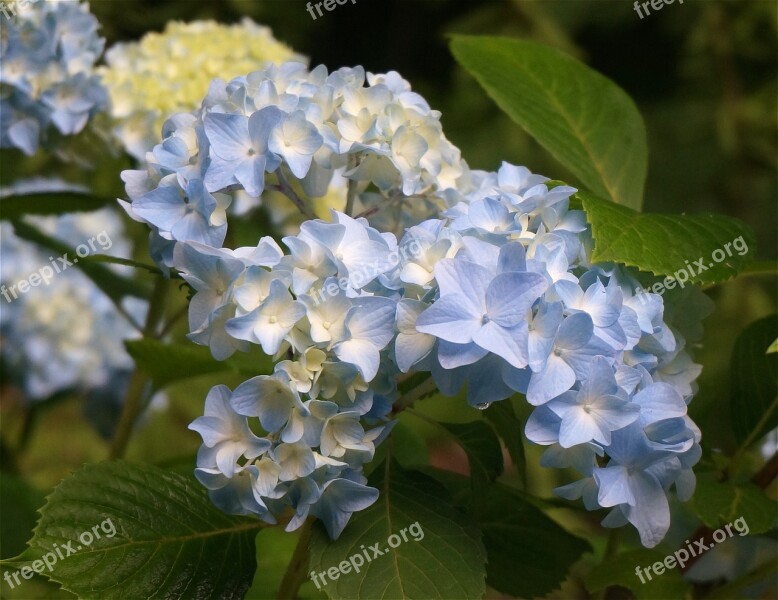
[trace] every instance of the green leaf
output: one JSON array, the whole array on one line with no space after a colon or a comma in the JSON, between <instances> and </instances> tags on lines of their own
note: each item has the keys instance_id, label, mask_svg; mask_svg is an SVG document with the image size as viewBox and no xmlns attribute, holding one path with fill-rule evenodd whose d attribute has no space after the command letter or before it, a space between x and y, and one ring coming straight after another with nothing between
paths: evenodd
<instances>
[{"instance_id":1,"label":"green leaf","mask_svg":"<svg viewBox=\"0 0 778 600\"><path fill-rule=\"evenodd\" d=\"M663 562L666 557L663 553L652 549L638 549L624 552L604 561L593 569L585 579L586 586L593 597L602 597L601 592L612 585L626 588L632 591L638 600L666 600L670 598L682 599L687 597L687 592L690 587L683 579L679 568L667 569L661 575L657 575L652 571L647 575L642 569L640 574L643 578L644 584L636 572L637 568L646 569L658 562ZM614 594L611 597L622 597L622 595Z\"/></svg>"},{"instance_id":2,"label":"green leaf","mask_svg":"<svg viewBox=\"0 0 778 600\"><path fill-rule=\"evenodd\" d=\"M259 520L229 516L217 509L208 499L205 489L191 477L163 471L153 466L122 462L91 464L63 481L48 498L28 549L19 558L2 563L20 568L30 566L79 596L93 598L242 598L249 587L256 568L254 537L263 524ZM57 558L49 571L41 561L46 556L51 564ZM60 560L52 550L56 544L64 556ZM74 553L68 554L67 543Z\"/></svg>"},{"instance_id":3,"label":"green leaf","mask_svg":"<svg viewBox=\"0 0 778 600\"><path fill-rule=\"evenodd\" d=\"M714 529L733 522L742 516L748 526L749 534L764 533L776 526L777 517L774 502L770 500L762 489L751 483L735 485L731 483L722 483L715 480L711 474L703 474L698 477L697 487L694 496L689 502L691 508L706 526Z\"/></svg>"},{"instance_id":4,"label":"green leaf","mask_svg":"<svg viewBox=\"0 0 778 600\"><path fill-rule=\"evenodd\" d=\"M36 510L44 504L44 494L20 477L0 470L0 505L3 517L0 521L0 557L7 557L19 554L26 548L26 543L29 538L37 520Z\"/></svg>"},{"instance_id":5,"label":"green leaf","mask_svg":"<svg viewBox=\"0 0 778 600\"><path fill-rule=\"evenodd\" d=\"M473 517L483 533L483 541L487 554L487 584L501 592L522 598L541 596L558 587L575 561L592 549L587 542L569 533L546 515L539 507L543 501L501 483L489 484L485 492L485 503ZM416 469L433 478L445 487L455 506L465 508L469 505L472 492L470 479L460 474L428 466L423 466Z\"/></svg>"},{"instance_id":6,"label":"green leaf","mask_svg":"<svg viewBox=\"0 0 778 600\"><path fill-rule=\"evenodd\" d=\"M483 414L485 418L495 429L505 444L512 461L524 481L526 474L526 460L522 438L523 427L515 412L511 399L493 403Z\"/></svg>"},{"instance_id":7,"label":"green leaf","mask_svg":"<svg viewBox=\"0 0 778 600\"><path fill-rule=\"evenodd\" d=\"M108 198L98 197L91 194L67 191L52 193L40 193L16 195L0 198L0 218L7 220L17 219L25 215L55 215L73 212L94 211L116 202L116 198Z\"/></svg>"},{"instance_id":8,"label":"green leaf","mask_svg":"<svg viewBox=\"0 0 778 600\"><path fill-rule=\"evenodd\" d=\"M377 598L403 599L408 598L449 600L455 598L481 598L485 591L485 553L478 528L467 516L452 506L445 489L432 479L418 472L404 470L394 461L375 471L369 483L381 491L378 500L370 507L354 514L339 539L331 542L321 524L314 526L310 551L311 555L310 570L320 573L336 568L351 557L363 556L363 546L371 561L366 560L358 573L354 571L338 574L338 580L326 579L326 585L320 585L330 599L358 598L362 600ZM388 546L391 535L402 536L403 529L407 539L393 549ZM377 544L382 555L375 557L369 548Z\"/></svg>"},{"instance_id":9,"label":"green leaf","mask_svg":"<svg viewBox=\"0 0 778 600\"><path fill-rule=\"evenodd\" d=\"M778 353L778 338L772 342L768 348L766 353Z\"/></svg>"},{"instance_id":10,"label":"green leaf","mask_svg":"<svg viewBox=\"0 0 778 600\"><path fill-rule=\"evenodd\" d=\"M272 372L272 359L258 351L250 354L238 353L223 362L215 360L207 347L190 344L167 343L146 337L145 339L125 341L126 348L137 364L154 382L156 388L160 389L180 380L207 374L229 371L253 376Z\"/></svg>"},{"instance_id":11,"label":"green leaf","mask_svg":"<svg viewBox=\"0 0 778 600\"><path fill-rule=\"evenodd\" d=\"M475 500L477 500L476 505L479 506L488 487L503 471L503 464L502 449L494 431L485 421L473 421L466 423L440 423L456 440L467 454Z\"/></svg>"},{"instance_id":12,"label":"green leaf","mask_svg":"<svg viewBox=\"0 0 778 600\"><path fill-rule=\"evenodd\" d=\"M738 219L720 215L696 215L644 214L584 192L575 195L581 201L591 227L594 240L592 262L617 262L660 276L678 275L679 283L685 273L690 282L704 284L720 282L737 275L750 260L749 255L754 253L756 242L754 232ZM675 281L667 289L676 286ZM702 265L697 264L702 258Z\"/></svg>"},{"instance_id":13,"label":"green leaf","mask_svg":"<svg viewBox=\"0 0 778 600\"><path fill-rule=\"evenodd\" d=\"M429 452L424 437L419 433L418 429L412 426L412 418L405 414L401 413L398 416L396 425L392 428L390 435L392 440L392 456L404 467L409 468L418 465L427 464L429 461Z\"/></svg>"},{"instance_id":14,"label":"green leaf","mask_svg":"<svg viewBox=\"0 0 778 600\"><path fill-rule=\"evenodd\" d=\"M642 118L633 101L623 90L607 78L575 59L555 49L529 41L497 37L453 36L451 49L457 61L474 76L498 106L533 137L588 188L599 195L639 210L642 204L648 154L645 128Z\"/></svg>"},{"instance_id":15,"label":"green leaf","mask_svg":"<svg viewBox=\"0 0 778 600\"><path fill-rule=\"evenodd\" d=\"M778 313L751 323L738 337L734 346L731 362L731 374L730 414L736 439L741 443L747 440L753 443L767 433L778 426L778 356L768 350L778 328Z\"/></svg>"},{"instance_id":16,"label":"green leaf","mask_svg":"<svg viewBox=\"0 0 778 600\"><path fill-rule=\"evenodd\" d=\"M522 598L543 596L557 587L566 576L571 566L586 552L591 550L588 543L568 532L531 504L516 491L502 484L495 484L490 487L487 494L487 501L477 518L483 533L483 541L488 554L487 573L487 584L501 592Z\"/></svg>"},{"instance_id":17,"label":"green leaf","mask_svg":"<svg viewBox=\"0 0 778 600\"><path fill-rule=\"evenodd\" d=\"M75 264L67 268L78 268L88 276L108 297L116 303L120 303L123 297L130 296L148 298L150 294L146 286L117 274L103 265L98 263L78 258L75 250L58 240L42 232L35 227L23 221L17 220L12 222L16 234L20 237L51 250L59 256L67 254L66 258Z\"/></svg>"}]
</instances>

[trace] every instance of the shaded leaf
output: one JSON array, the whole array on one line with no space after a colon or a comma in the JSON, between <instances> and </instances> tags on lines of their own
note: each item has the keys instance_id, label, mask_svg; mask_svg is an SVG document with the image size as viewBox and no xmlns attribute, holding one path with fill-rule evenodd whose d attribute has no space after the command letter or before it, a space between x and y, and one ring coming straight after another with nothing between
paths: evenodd
<instances>
[{"instance_id":1,"label":"shaded leaf","mask_svg":"<svg viewBox=\"0 0 778 600\"><path fill-rule=\"evenodd\" d=\"M642 569L646 569L658 562L664 561L666 557L663 553L653 549L637 549L621 553L604 561L590 572L585 581L587 589L594 595L599 595L602 591L611 586L618 586L630 589L638 600L666 600L670 598L684 599L691 586L683 580L679 567L665 570L660 576L652 572L647 575ZM640 575L644 578L642 583L636 570L641 567Z\"/></svg>"},{"instance_id":2,"label":"shaded leaf","mask_svg":"<svg viewBox=\"0 0 778 600\"><path fill-rule=\"evenodd\" d=\"M272 372L273 366L271 358L258 351L248 354L238 353L226 361L218 361L213 358L208 348L192 344L167 343L146 337L145 339L124 341L126 348L137 364L154 382L156 388L160 389L176 381L206 374L228 371L250 375L268 374Z\"/></svg>"},{"instance_id":3,"label":"shaded leaf","mask_svg":"<svg viewBox=\"0 0 778 600\"><path fill-rule=\"evenodd\" d=\"M740 333L734 345L731 363L731 382L730 413L736 438L741 444L748 439L754 442L778 426L778 355L769 351L770 344L778 330L778 314L757 320Z\"/></svg>"},{"instance_id":4,"label":"shaded leaf","mask_svg":"<svg viewBox=\"0 0 778 600\"><path fill-rule=\"evenodd\" d=\"M503 593L522 598L542 596L559 586L568 573L570 568L585 552L590 552L591 548L587 542L571 534L547 516L541 509L544 501L502 484L490 484L486 491L484 504L474 516L483 533L483 542L487 552L487 584ZM456 473L430 467L422 467L422 471L442 483L460 506L468 506L471 493L469 478Z\"/></svg>"},{"instance_id":5,"label":"shaded leaf","mask_svg":"<svg viewBox=\"0 0 778 600\"><path fill-rule=\"evenodd\" d=\"M0 557L9 557L14 556L24 551L27 542L30 538L37 519L37 509L43 505L45 497L43 493L18 476L0 470L0 505L3 517L0 521Z\"/></svg>"},{"instance_id":6,"label":"shaded leaf","mask_svg":"<svg viewBox=\"0 0 778 600\"><path fill-rule=\"evenodd\" d=\"M116 198L100 197L87 193L67 191L51 193L22 194L0 198L0 218L7 220L17 219L25 215L56 215L74 212L93 211L115 203Z\"/></svg>"},{"instance_id":7,"label":"shaded leaf","mask_svg":"<svg viewBox=\"0 0 778 600\"><path fill-rule=\"evenodd\" d=\"M483 421L474 421L466 423L440 423L456 440L467 454L476 505L479 505L490 483L494 481L503 471L504 466L503 462L502 449L493 429Z\"/></svg>"},{"instance_id":8,"label":"shaded leaf","mask_svg":"<svg viewBox=\"0 0 778 600\"><path fill-rule=\"evenodd\" d=\"M533 137L588 188L597 194L619 203L640 210L642 203L648 155L645 127L642 118L632 99L612 81L575 59L551 47L524 40L497 37L453 36L451 50L458 62L475 77L498 106Z\"/></svg>"},{"instance_id":9,"label":"shaded leaf","mask_svg":"<svg viewBox=\"0 0 778 600\"><path fill-rule=\"evenodd\" d=\"M477 518L483 533L483 540L488 554L487 575L487 584L499 591L518 597L534 597L544 595L558 587L574 562L591 549L588 543L568 532L527 501L523 496L505 485L497 484L489 488L486 504Z\"/></svg>"},{"instance_id":10,"label":"shaded leaf","mask_svg":"<svg viewBox=\"0 0 778 600\"><path fill-rule=\"evenodd\" d=\"M504 443L514 465L523 479L526 475L526 460L522 438L523 427L516 414L510 399L493 403L483 414L485 418L495 429Z\"/></svg>"}]
</instances>

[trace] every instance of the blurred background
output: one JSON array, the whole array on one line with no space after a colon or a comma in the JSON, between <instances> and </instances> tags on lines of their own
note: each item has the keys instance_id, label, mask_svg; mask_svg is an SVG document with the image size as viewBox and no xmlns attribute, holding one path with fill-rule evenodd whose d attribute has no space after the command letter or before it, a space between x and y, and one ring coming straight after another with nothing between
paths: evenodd
<instances>
[{"instance_id":1,"label":"blurred background","mask_svg":"<svg viewBox=\"0 0 778 600\"><path fill-rule=\"evenodd\" d=\"M650 157L645 212L693 213L716 212L740 218L756 231L759 245L748 252L758 262L777 257L778 207L777 25L778 5L774 0L691 0L666 6L640 20L630 0L355 0L313 20L302 0L243 1L95 0L90 3L108 43L136 40L149 31L161 31L169 20L215 19L229 24L246 16L272 28L275 37L330 69L360 64L371 72L398 71L441 113L444 132L473 168L495 170L503 160L528 166L534 172L575 183L575 179L503 114L472 78L456 65L447 47L447 35L454 33L504 35L537 40L570 53L622 86L634 100L646 120ZM4 478L0 538L3 559L20 551L35 521L32 510L60 479L87 461L103 460L118 409L88 398L65 394L30 409L15 386L13 370L5 364L1 400L3 471L25 475L22 493ZM775 273L744 276L708 290L717 310L705 323L705 343L694 359L704 365L698 394L689 411L703 432L704 464L715 464L718 453L731 453L736 445L727 422L730 401L729 362L735 338L748 324L775 311L777 300ZM191 471L199 438L185 428L201 411L206 390L215 383L238 384L241 376L232 381L205 375L169 387L163 403L147 415L126 457ZM466 458L419 425L419 420L403 422L398 430L406 462L420 462L429 457L434 464L457 470L466 469ZM257 543L275 543L273 557L263 556L251 598L272 587L295 543L294 536L262 531ZM101 193L124 196L117 169L130 167L129 159L116 159L86 177ZM544 471L537 466L538 452L528 448L529 479L535 491L549 496L551 488L564 482L565 473ZM464 402L450 401L422 402L422 409L452 421L474 418ZM36 173L52 159L38 157L11 165L4 160L0 181L4 183L24 172ZM562 510L557 517L579 534L593 533L601 515L570 521ZM68 596L39 581L23 590L43 597ZM146 228L127 222L142 257L146 247ZM63 174L83 178L73 167L57 166ZM27 507L8 498L28 494ZM683 508L678 529L683 536ZM629 530L625 544L635 543ZM516 410L528 412L517 400Z\"/></svg>"}]
</instances>

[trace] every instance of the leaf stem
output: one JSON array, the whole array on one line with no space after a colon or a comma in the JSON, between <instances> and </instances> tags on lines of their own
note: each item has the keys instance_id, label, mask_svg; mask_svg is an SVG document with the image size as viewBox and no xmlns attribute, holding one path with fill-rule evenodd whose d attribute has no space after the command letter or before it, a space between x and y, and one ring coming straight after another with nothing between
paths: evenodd
<instances>
[{"instance_id":1,"label":"leaf stem","mask_svg":"<svg viewBox=\"0 0 778 600\"><path fill-rule=\"evenodd\" d=\"M299 589L304 582L309 563L309 547L312 531L313 520L310 517L304 524L301 529L299 538L292 557L289 563L279 588L278 595L278 600L293 600L298 597Z\"/></svg>"},{"instance_id":2,"label":"leaf stem","mask_svg":"<svg viewBox=\"0 0 778 600\"><path fill-rule=\"evenodd\" d=\"M146 405L149 380L147 376L136 366L131 376L125 397L122 411L116 431L112 440L108 459L113 460L123 457L125 453L136 422ZM157 330L165 312L166 297L171 283L169 279L159 278L156 282L149 305L146 321L143 330L144 337L153 338L159 335Z\"/></svg>"}]
</instances>

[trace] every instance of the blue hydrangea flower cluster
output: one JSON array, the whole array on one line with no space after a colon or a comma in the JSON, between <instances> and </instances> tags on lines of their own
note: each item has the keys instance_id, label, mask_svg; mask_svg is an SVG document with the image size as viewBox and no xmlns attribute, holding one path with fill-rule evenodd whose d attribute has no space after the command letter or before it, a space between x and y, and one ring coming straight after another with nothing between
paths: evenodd
<instances>
[{"instance_id":1,"label":"blue hydrangea flower cluster","mask_svg":"<svg viewBox=\"0 0 778 600\"><path fill-rule=\"evenodd\" d=\"M125 173L132 215L149 223L166 247L158 258L179 270L195 292L189 307L190 339L208 346L218 360L256 344L278 361L273 374L256 377L232 390L218 385L208 396L205 415L190 426L204 437L196 474L218 505L228 512L253 513L272 523L285 511L294 511L288 529L298 527L309 513L322 518L332 538L339 535L352 513L374 502L378 491L366 486L361 470L390 428L399 377L426 371L443 394L456 395L466 384L468 403L480 409L520 392L534 408L524 434L545 447L544 466L577 468L583 479L556 491L565 498L582 498L588 509L611 508L605 526L635 525L645 546L655 546L669 528L668 490L674 485L681 499L690 497L696 482L691 468L700 457L700 432L686 413L701 368L691 360L690 345L699 341L702 311L666 310L660 295L635 293L639 283L620 265L590 263L592 240L584 212L569 207L574 188L556 185L522 167L505 164L495 173L470 170L442 135L435 112L395 74L368 76L370 87L362 87L362 69L343 69L332 74L289 64L225 83L215 81L200 115L177 115L168 122L166 140L152 151L158 161L146 171ZM272 182L299 203L297 191L320 193L338 168L351 182L347 210L303 222L298 234L285 237L286 254L271 238L262 238L256 247L224 248L227 202L216 196L240 189L257 196ZM689 287L679 302L705 304Z\"/></svg>"},{"instance_id":2,"label":"blue hydrangea flower cluster","mask_svg":"<svg viewBox=\"0 0 778 600\"><path fill-rule=\"evenodd\" d=\"M89 4L76 2L42 2L33 2L18 8L16 18L5 21L0 31L0 54L3 64L0 80L0 147L16 147L28 155L34 155L41 143L50 137L52 126L60 135L69 136L81 132L91 117L107 108L109 95L94 72L94 66L102 53L105 40L98 35L98 21L89 11Z\"/></svg>"},{"instance_id":3,"label":"blue hydrangea flower cluster","mask_svg":"<svg viewBox=\"0 0 778 600\"><path fill-rule=\"evenodd\" d=\"M73 262L75 256L60 257L16 236L10 224L0 223L0 320L1 358L23 377L17 381L27 400L40 401L56 393L73 390L89 393L111 383L112 401L120 401L116 380L132 369L132 360L124 348L123 340L140 337L110 300ZM31 224L74 248L97 234L109 241L104 247L96 246L100 252L127 257L130 248L121 220L114 210L104 209L93 213L77 213L56 217L27 217ZM124 308L139 322L146 311L146 301L128 298ZM17 285L21 281L30 280L32 275L39 282L22 293Z\"/></svg>"},{"instance_id":4,"label":"blue hydrangea flower cluster","mask_svg":"<svg viewBox=\"0 0 778 600\"><path fill-rule=\"evenodd\" d=\"M302 192L310 198L326 197L333 181L346 177L360 194L352 209L364 211L390 201L396 210L402 199L415 198L414 214L435 212L427 205L433 191L453 189L466 169L459 152L443 135L438 113L395 72L382 75L366 74L362 67L341 69L330 74L322 67L311 70L301 63L288 62L229 81L214 80L199 112L175 115L164 124L161 142L146 156L147 169L122 174L131 203L123 204L130 215L152 227L152 252L156 261L172 266L172 248L176 241L196 242L220 248L226 236L226 212L237 189L256 199L266 190L280 190L291 196ZM342 208L350 201L344 196Z\"/></svg>"}]
</instances>

